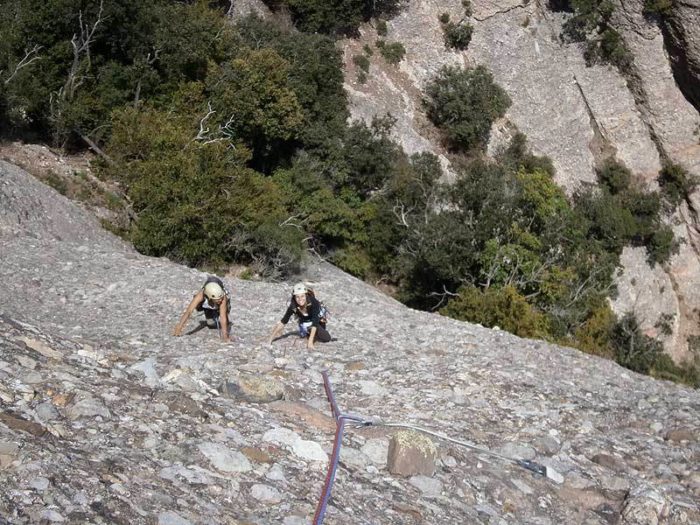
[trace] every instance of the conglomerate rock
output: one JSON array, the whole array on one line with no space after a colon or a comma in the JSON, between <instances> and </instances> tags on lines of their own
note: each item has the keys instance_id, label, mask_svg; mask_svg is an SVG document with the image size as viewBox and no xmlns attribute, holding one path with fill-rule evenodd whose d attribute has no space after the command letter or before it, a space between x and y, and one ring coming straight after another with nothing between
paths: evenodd
<instances>
[{"instance_id":1,"label":"conglomerate rock","mask_svg":"<svg viewBox=\"0 0 700 525\"><path fill-rule=\"evenodd\" d=\"M291 285L225 279L232 292L233 341L227 344L192 319L184 336L175 339L169 333L206 274L170 262L138 255L59 195L12 166L0 162L0 203L13 202L0 215L0 513L5 523L122 523L127 524L310 523L323 484L335 434L320 372L327 369L340 410L375 421L411 424L499 453L526 456L550 469L553 477L540 477L509 462L448 442L440 442L434 476L393 477L387 470L387 450L394 427L348 425L325 524L581 523L606 524L640 515L662 523L697 523L700 519L700 442L700 392L638 375L594 356L408 308L327 264L312 265L304 276L334 313L329 328L335 340L308 352L290 325L286 336L269 346L265 337L284 311ZM218 387L243 374L273 377L283 385L286 399L263 405L227 395Z\"/></svg>"}]
</instances>

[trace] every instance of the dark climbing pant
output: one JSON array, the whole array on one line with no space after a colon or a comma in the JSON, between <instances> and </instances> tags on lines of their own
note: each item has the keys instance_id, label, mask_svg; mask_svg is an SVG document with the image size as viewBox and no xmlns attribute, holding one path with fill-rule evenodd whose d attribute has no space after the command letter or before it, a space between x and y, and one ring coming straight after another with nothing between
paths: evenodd
<instances>
[{"instance_id":1,"label":"dark climbing pant","mask_svg":"<svg viewBox=\"0 0 700 525\"><path fill-rule=\"evenodd\" d=\"M321 342L323 343L330 342L332 338L328 331L324 328L318 325L316 332L314 342ZM302 331L300 325L300 331L305 337L309 336L310 329Z\"/></svg>"}]
</instances>

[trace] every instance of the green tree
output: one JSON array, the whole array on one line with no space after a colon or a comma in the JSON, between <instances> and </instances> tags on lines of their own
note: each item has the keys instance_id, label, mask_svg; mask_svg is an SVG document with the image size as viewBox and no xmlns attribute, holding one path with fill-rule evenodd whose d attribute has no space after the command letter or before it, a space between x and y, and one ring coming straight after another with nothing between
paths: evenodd
<instances>
[{"instance_id":1,"label":"green tree","mask_svg":"<svg viewBox=\"0 0 700 525\"><path fill-rule=\"evenodd\" d=\"M120 110L114 114L114 132L107 149L115 162L104 167L105 175L123 182L137 216L128 235L139 250L150 255L166 256L191 265L218 265L233 262L256 263L271 276L283 275L297 268L302 252L302 232L284 225L289 216L279 187L271 180L245 167L249 155L242 145L232 149L226 140L203 143L192 140L197 128L198 116L186 113L186 106L198 98L195 86L181 91L171 112L149 108Z\"/></svg>"},{"instance_id":2,"label":"green tree","mask_svg":"<svg viewBox=\"0 0 700 525\"><path fill-rule=\"evenodd\" d=\"M206 79L207 91L210 95L212 110L216 112L212 121L223 128L234 140L245 142L252 150L257 166L264 167L268 157L277 155L276 148L286 141L292 140L300 130L304 119L302 109L288 80L289 64L272 49L265 48L246 52L239 57L228 61L217 67L213 67Z\"/></svg>"}]
</instances>

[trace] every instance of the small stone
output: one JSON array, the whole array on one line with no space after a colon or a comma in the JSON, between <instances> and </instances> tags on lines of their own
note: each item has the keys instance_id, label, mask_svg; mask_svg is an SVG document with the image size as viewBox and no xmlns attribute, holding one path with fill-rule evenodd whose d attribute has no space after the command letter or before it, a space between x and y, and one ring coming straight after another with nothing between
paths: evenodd
<instances>
[{"instance_id":1,"label":"small stone","mask_svg":"<svg viewBox=\"0 0 700 525\"><path fill-rule=\"evenodd\" d=\"M613 497L623 497L630 490L630 485L627 480L618 476L607 476L603 475L600 479L601 488Z\"/></svg>"},{"instance_id":2,"label":"small stone","mask_svg":"<svg viewBox=\"0 0 700 525\"><path fill-rule=\"evenodd\" d=\"M622 514L622 524L627 525L656 525L660 523L663 511L667 504L665 498L658 492L650 487L640 486L631 491L626 501Z\"/></svg>"},{"instance_id":3,"label":"small stone","mask_svg":"<svg viewBox=\"0 0 700 525\"><path fill-rule=\"evenodd\" d=\"M59 513L55 510L51 509L47 509L42 512L41 516L42 520L46 520L53 523L61 523L66 521L64 517Z\"/></svg>"},{"instance_id":4,"label":"small stone","mask_svg":"<svg viewBox=\"0 0 700 525\"><path fill-rule=\"evenodd\" d=\"M292 445L292 452L297 456L303 459L314 461L319 461L324 462L328 461L328 457L319 444L315 442L306 440L299 440Z\"/></svg>"},{"instance_id":5,"label":"small stone","mask_svg":"<svg viewBox=\"0 0 700 525\"><path fill-rule=\"evenodd\" d=\"M359 381L361 391L363 395L370 396L383 396L387 395L388 391L382 386L378 383L374 381L366 380Z\"/></svg>"},{"instance_id":6,"label":"small stone","mask_svg":"<svg viewBox=\"0 0 700 525\"><path fill-rule=\"evenodd\" d=\"M50 483L48 479L43 477L38 477L33 480L29 483L29 487L33 488L33 489L41 492L45 490L49 487Z\"/></svg>"},{"instance_id":7,"label":"small stone","mask_svg":"<svg viewBox=\"0 0 700 525\"><path fill-rule=\"evenodd\" d=\"M272 481L277 481L285 483L287 481L283 470L281 466L275 463L268 471L265 475L266 478Z\"/></svg>"},{"instance_id":8,"label":"small stone","mask_svg":"<svg viewBox=\"0 0 700 525\"><path fill-rule=\"evenodd\" d=\"M514 443L507 443L497 450L502 455L512 458L517 459L533 460L536 456L536 451L531 447L525 445Z\"/></svg>"},{"instance_id":9,"label":"small stone","mask_svg":"<svg viewBox=\"0 0 700 525\"><path fill-rule=\"evenodd\" d=\"M535 440L533 444L536 450L542 454L550 456L554 455L558 453L561 447L560 442L552 436L544 436Z\"/></svg>"},{"instance_id":10,"label":"small stone","mask_svg":"<svg viewBox=\"0 0 700 525\"><path fill-rule=\"evenodd\" d=\"M527 495L529 495L533 493L534 492L532 488L524 482L516 478L512 478L511 481L521 492Z\"/></svg>"},{"instance_id":11,"label":"small stone","mask_svg":"<svg viewBox=\"0 0 700 525\"><path fill-rule=\"evenodd\" d=\"M131 366L130 370L143 373L145 377L145 382L147 386L154 388L159 385L161 382L155 367L156 362L155 358L150 357Z\"/></svg>"},{"instance_id":12,"label":"small stone","mask_svg":"<svg viewBox=\"0 0 700 525\"><path fill-rule=\"evenodd\" d=\"M364 470L369 462L369 458L361 452L355 449L348 447L342 447L340 454L340 461L345 465L356 470Z\"/></svg>"},{"instance_id":13,"label":"small stone","mask_svg":"<svg viewBox=\"0 0 700 525\"><path fill-rule=\"evenodd\" d=\"M435 464L438 453L437 449L431 440L427 437L416 432L408 431L400 431L393 435L389 444L387 465L391 473L406 476L420 475L431 476L435 473Z\"/></svg>"},{"instance_id":14,"label":"small stone","mask_svg":"<svg viewBox=\"0 0 700 525\"><path fill-rule=\"evenodd\" d=\"M369 439L361 448L361 450L373 463L382 467L386 466L389 446L389 440L384 438L378 438L374 439Z\"/></svg>"},{"instance_id":15,"label":"small stone","mask_svg":"<svg viewBox=\"0 0 700 525\"><path fill-rule=\"evenodd\" d=\"M546 470L546 476L553 481L558 484L562 484L564 482L564 478L562 474L561 474L553 468L547 465Z\"/></svg>"},{"instance_id":16,"label":"small stone","mask_svg":"<svg viewBox=\"0 0 700 525\"><path fill-rule=\"evenodd\" d=\"M158 525L193 525L190 521L182 517L174 511L166 511L158 515Z\"/></svg>"},{"instance_id":17,"label":"small stone","mask_svg":"<svg viewBox=\"0 0 700 525\"><path fill-rule=\"evenodd\" d=\"M111 414L101 401L85 393L80 393L75 399L73 404L66 409L66 416L71 420L75 420L84 417L91 417L100 416L106 418L110 418Z\"/></svg>"},{"instance_id":18,"label":"small stone","mask_svg":"<svg viewBox=\"0 0 700 525\"><path fill-rule=\"evenodd\" d=\"M697 432L689 428L678 428L669 431L665 437L666 440L675 442L692 441L698 439Z\"/></svg>"},{"instance_id":19,"label":"small stone","mask_svg":"<svg viewBox=\"0 0 700 525\"><path fill-rule=\"evenodd\" d=\"M276 379L266 376L243 375L236 380L225 382L221 389L226 396L240 398L252 403L269 403L283 398L285 392L284 385Z\"/></svg>"},{"instance_id":20,"label":"small stone","mask_svg":"<svg viewBox=\"0 0 700 525\"><path fill-rule=\"evenodd\" d=\"M217 469L224 472L247 472L253 469L248 459L243 454L238 451L232 451L225 446L217 443L202 443L197 447Z\"/></svg>"},{"instance_id":21,"label":"small stone","mask_svg":"<svg viewBox=\"0 0 700 525\"><path fill-rule=\"evenodd\" d=\"M282 496L280 492L276 489L267 485L261 484L254 484L251 489L251 496L257 500L263 503L272 504L276 504L282 502Z\"/></svg>"},{"instance_id":22,"label":"small stone","mask_svg":"<svg viewBox=\"0 0 700 525\"><path fill-rule=\"evenodd\" d=\"M663 428L663 424L659 422L655 422L649 427L655 432L660 432Z\"/></svg>"},{"instance_id":23,"label":"small stone","mask_svg":"<svg viewBox=\"0 0 700 525\"><path fill-rule=\"evenodd\" d=\"M282 524L283 525L308 525L309 521L309 520L299 516L288 516L283 519Z\"/></svg>"},{"instance_id":24,"label":"small stone","mask_svg":"<svg viewBox=\"0 0 700 525\"><path fill-rule=\"evenodd\" d=\"M0 455L15 456L19 453L19 447L16 443L9 441L0 441Z\"/></svg>"},{"instance_id":25,"label":"small stone","mask_svg":"<svg viewBox=\"0 0 700 525\"><path fill-rule=\"evenodd\" d=\"M591 461L609 469L615 471L623 471L626 466L624 462L621 458L603 453L594 455L591 459Z\"/></svg>"},{"instance_id":26,"label":"small stone","mask_svg":"<svg viewBox=\"0 0 700 525\"><path fill-rule=\"evenodd\" d=\"M409 483L420 490L423 495L427 497L437 497L441 495L443 484L438 480L428 476L417 475L419 476L414 476L409 479Z\"/></svg>"},{"instance_id":27,"label":"small stone","mask_svg":"<svg viewBox=\"0 0 700 525\"><path fill-rule=\"evenodd\" d=\"M52 421L58 419L60 415L54 406L51 402L46 401L38 405L35 409L35 411L40 420L45 422Z\"/></svg>"}]
</instances>

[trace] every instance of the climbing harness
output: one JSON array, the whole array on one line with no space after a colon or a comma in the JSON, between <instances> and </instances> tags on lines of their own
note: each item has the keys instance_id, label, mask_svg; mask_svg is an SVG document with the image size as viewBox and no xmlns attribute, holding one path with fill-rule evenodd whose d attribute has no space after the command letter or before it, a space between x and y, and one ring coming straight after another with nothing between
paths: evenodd
<instances>
[{"instance_id":1,"label":"climbing harness","mask_svg":"<svg viewBox=\"0 0 700 525\"><path fill-rule=\"evenodd\" d=\"M322 525L338 464L346 422L351 422L355 428L374 426L404 428L415 430L487 455L493 456L526 469L536 474L549 477L547 473L547 467L529 460L515 458L484 449L463 441L452 438L446 435L411 424L395 422L385 422L379 419L367 419L357 416L340 412L329 380L328 371L324 370L322 374L325 390L331 409L332 414L336 422L336 429L330 461L322 492L317 506L312 525Z\"/></svg>"}]
</instances>

